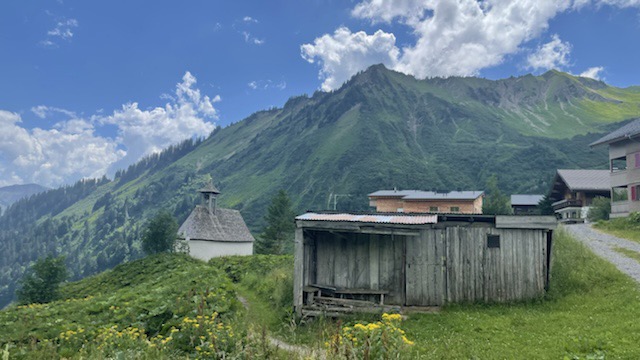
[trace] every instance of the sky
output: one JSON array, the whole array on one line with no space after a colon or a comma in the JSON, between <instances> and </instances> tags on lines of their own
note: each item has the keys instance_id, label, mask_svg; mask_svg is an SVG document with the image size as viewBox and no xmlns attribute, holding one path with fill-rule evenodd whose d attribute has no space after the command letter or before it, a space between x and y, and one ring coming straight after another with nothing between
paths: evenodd
<instances>
[{"instance_id":1,"label":"sky","mask_svg":"<svg viewBox=\"0 0 640 360\"><path fill-rule=\"evenodd\" d=\"M183 139L207 136L214 128L237 122L257 111L282 106L292 96L337 89L355 73L382 62L388 68L421 78L456 76L475 76L496 79L555 69L601 80L618 87L640 85L640 0L318 0L224 1L220 0L156 1L9 0L0 2L0 186L33 183L54 187L114 172Z\"/></svg>"}]
</instances>

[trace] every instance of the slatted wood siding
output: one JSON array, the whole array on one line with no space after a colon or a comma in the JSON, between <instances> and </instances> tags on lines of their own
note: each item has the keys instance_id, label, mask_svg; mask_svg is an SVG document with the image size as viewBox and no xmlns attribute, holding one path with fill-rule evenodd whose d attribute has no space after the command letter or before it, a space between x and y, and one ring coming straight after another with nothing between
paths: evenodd
<instances>
[{"instance_id":1,"label":"slatted wood siding","mask_svg":"<svg viewBox=\"0 0 640 360\"><path fill-rule=\"evenodd\" d=\"M444 230L440 229L433 229L433 230L421 232L420 236L406 238L406 305L442 305L445 301L446 290L444 261L446 252Z\"/></svg>"},{"instance_id":2,"label":"slatted wood siding","mask_svg":"<svg viewBox=\"0 0 640 360\"><path fill-rule=\"evenodd\" d=\"M423 229L418 236L408 236L320 231L309 231L310 236L305 235L304 256L304 285L312 283L348 288L359 288L390 291L389 295L385 297L385 303L397 305L441 305L447 302L500 302L533 298L544 294L545 282L547 274L547 253L546 230L522 229L499 229L489 226L451 226L442 228ZM487 234L500 235L500 248L487 248Z\"/></svg>"},{"instance_id":3,"label":"slatted wood siding","mask_svg":"<svg viewBox=\"0 0 640 360\"><path fill-rule=\"evenodd\" d=\"M310 269L309 273L315 273L315 281L306 282L345 288L384 290L391 292L385 298L386 304L404 305L404 281L403 260L405 236L349 233L314 232L315 236L316 266L314 271Z\"/></svg>"}]
</instances>

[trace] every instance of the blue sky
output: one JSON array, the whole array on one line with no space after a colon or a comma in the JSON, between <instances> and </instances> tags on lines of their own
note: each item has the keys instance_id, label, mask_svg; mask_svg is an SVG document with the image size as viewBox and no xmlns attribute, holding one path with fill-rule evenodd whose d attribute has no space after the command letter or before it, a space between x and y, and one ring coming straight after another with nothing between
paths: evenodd
<instances>
[{"instance_id":1,"label":"blue sky","mask_svg":"<svg viewBox=\"0 0 640 360\"><path fill-rule=\"evenodd\" d=\"M54 0L48 1L3 1L0 10L0 185L35 182L52 187L116 170L184 138L207 135L213 128L241 120L255 111L281 105L291 96L335 89L356 72L376 63L422 78L434 76L480 76L493 79L542 72L552 68L601 79L616 86L640 85L640 0L476 0L254 1L104 1Z\"/></svg>"}]
</instances>

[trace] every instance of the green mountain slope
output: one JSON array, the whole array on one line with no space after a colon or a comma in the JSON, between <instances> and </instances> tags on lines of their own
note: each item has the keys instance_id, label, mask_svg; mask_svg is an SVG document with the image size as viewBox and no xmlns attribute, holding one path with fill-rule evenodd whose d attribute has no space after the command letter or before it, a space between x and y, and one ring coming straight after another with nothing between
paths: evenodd
<instances>
[{"instance_id":1,"label":"green mountain slope","mask_svg":"<svg viewBox=\"0 0 640 360\"><path fill-rule=\"evenodd\" d=\"M212 175L221 192L220 205L240 210L251 229L257 232L261 228L265 209L271 197L281 188L288 192L298 210L327 208L331 194L340 194L338 209L363 210L368 208L366 193L390 187L447 190L482 189L490 174L497 174L501 188L508 193L545 193L556 168L603 168L607 166L606 149L588 149L588 144L623 121L640 116L640 92L638 88L618 89L600 82L553 71L540 76L527 76L496 81L474 78L455 78L420 80L374 65L334 92L292 98L282 108L258 112L246 119L216 131L204 141L188 141L142 161L117 175L113 182L104 179L90 186L53 191L14 204L0 220L0 252L7 254L0 259L0 306L9 301L19 278L30 261L51 252L68 255L67 262L76 279L141 256L138 236L144 220L160 209L170 210L181 222L198 201L196 191Z\"/></svg>"},{"instance_id":2,"label":"green mountain slope","mask_svg":"<svg viewBox=\"0 0 640 360\"><path fill-rule=\"evenodd\" d=\"M21 199L47 190L49 188L36 184L26 184L22 185L15 185L0 187L0 214L3 209L7 207L13 203Z\"/></svg>"}]
</instances>

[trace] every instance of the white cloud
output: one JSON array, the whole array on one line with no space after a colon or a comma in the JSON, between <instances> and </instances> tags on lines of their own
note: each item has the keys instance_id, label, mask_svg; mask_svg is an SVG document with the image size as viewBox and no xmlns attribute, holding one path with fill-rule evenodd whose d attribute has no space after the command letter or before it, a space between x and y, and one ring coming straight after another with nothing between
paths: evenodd
<instances>
[{"instance_id":1,"label":"white cloud","mask_svg":"<svg viewBox=\"0 0 640 360\"><path fill-rule=\"evenodd\" d=\"M569 64L569 55L571 51L571 44L562 41L557 34L554 34L551 41L540 46L539 46L535 52L530 54L527 58L527 67L534 69L543 69L547 70L556 68L561 69Z\"/></svg>"},{"instance_id":2,"label":"white cloud","mask_svg":"<svg viewBox=\"0 0 640 360\"><path fill-rule=\"evenodd\" d=\"M250 81L247 85L250 89L255 90L261 89L262 90L273 89L273 88L277 89L282 90L286 89L287 83L283 80L279 82L277 82L270 80L259 80L255 81Z\"/></svg>"},{"instance_id":3,"label":"white cloud","mask_svg":"<svg viewBox=\"0 0 640 360\"><path fill-rule=\"evenodd\" d=\"M67 40L71 39L74 35L72 29L78 27L78 21L75 19L64 19L57 22L55 27L47 32L47 35L54 37L58 37L62 39Z\"/></svg>"},{"instance_id":4,"label":"white cloud","mask_svg":"<svg viewBox=\"0 0 640 360\"><path fill-rule=\"evenodd\" d=\"M83 120L75 119L59 123L52 129L44 129L36 128L28 130L20 126L21 116L15 113L0 110L0 185L35 182L44 185L53 186L85 177L97 177L106 173L108 165L116 161L124 156L124 152L117 149L117 144L112 140L95 135L93 125Z\"/></svg>"},{"instance_id":5,"label":"white cloud","mask_svg":"<svg viewBox=\"0 0 640 360\"><path fill-rule=\"evenodd\" d=\"M395 45L396 39L393 34L379 30L370 36L363 31L352 33L347 27L340 27L332 35L326 34L314 40L313 44L305 44L301 46L301 54L304 59L311 63L318 61L321 67L320 76L323 80L322 89L328 91L337 88L354 74L365 69L371 64L382 63L391 68L396 67L398 60L399 50Z\"/></svg>"},{"instance_id":6,"label":"white cloud","mask_svg":"<svg viewBox=\"0 0 640 360\"><path fill-rule=\"evenodd\" d=\"M372 35L361 32L354 32L342 26L333 34L326 34L318 38L311 44L302 45L302 57L309 62L318 62L324 90L335 89L351 76L370 65L381 62L395 70L421 78L440 76L473 76L483 69L501 64L507 56L524 51L523 46L529 42L540 37L548 28L550 20L560 13L590 6L640 7L640 0L416 0L364 0L354 6L352 16L369 21L373 24L397 22L408 27L416 41L397 50L394 34L379 31ZM358 46L353 46L356 33L359 39L384 38L386 48L380 49L377 42L358 41ZM558 63L566 62L568 53L563 53L568 44L561 42L564 47L556 48L560 56L554 60Z\"/></svg>"},{"instance_id":7,"label":"white cloud","mask_svg":"<svg viewBox=\"0 0 640 360\"><path fill-rule=\"evenodd\" d=\"M138 103L132 102L106 116L98 112L88 120L77 117L73 111L41 105L33 107L31 111L39 118L48 119L55 113L62 115L68 119L56 123L49 129L36 128L28 129L21 126L22 118L18 113L0 110L0 186L18 183L36 182L43 185L52 186L73 182L84 177L98 177L129 165L144 156L160 150L170 145L194 136L207 136L216 126L211 122L219 115L213 104L221 100L219 96L211 97L202 94L196 87L196 78L187 71L181 82L177 84L172 99L162 107L150 109L140 109ZM117 135L115 139L101 136L96 133L96 129L103 125L117 126Z\"/></svg>"},{"instance_id":8,"label":"white cloud","mask_svg":"<svg viewBox=\"0 0 640 360\"><path fill-rule=\"evenodd\" d=\"M55 107L51 107L43 105L39 105L31 108L31 111L37 116L42 119L46 118L46 117L52 113L61 113L71 118L75 118L78 116L74 112L64 109Z\"/></svg>"},{"instance_id":9,"label":"white cloud","mask_svg":"<svg viewBox=\"0 0 640 360\"><path fill-rule=\"evenodd\" d=\"M208 120L217 119L218 115L213 104L222 100L218 95L213 98L201 95L200 90L194 87L196 79L190 72L186 72L182 79L182 82L177 84L174 96L175 100L160 107L147 110L140 109L138 103L134 102L123 105L121 109L114 111L110 116L95 116L93 119L103 124L112 124L118 126L118 133L117 142L126 148L126 156L111 166L111 170L123 168L133 163L142 157L161 150L167 146L193 136L207 136L216 126Z\"/></svg>"},{"instance_id":10,"label":"white cloud","mask_svg":"<svg viewBox=\"0 0 640 360\"><path fill-rule=\"evenodd\" d=\"M258 23L258 20L253 18L249 16L245 16L243 19L244 22L251 23Z\"/></svg>"},{"instance_id":11,"label":"white cloud","mask_svg":"<svg viewBox=\"0 0 640 360\"><path fill-rule=\"evenodd\" d=\"M604 67L600 66L596 67L592 67L579 74L579 76L584 77L591 78L597 80L603 80L601 74L604 70Z\"/></svg>"},{"instance_id":12,"label":"white cloud","mask_svg":"<svg viewBox=\"0 0 640 360\"><path fill-rule=\"evenodd\" d=\"M256 45L261 45L265 43L265 40L263 39L259 39L253 36L250 32L246 31L242 31L241 34L243 35L245 42L250 43L252 43Z\"/></svg>"}]
</instances>

